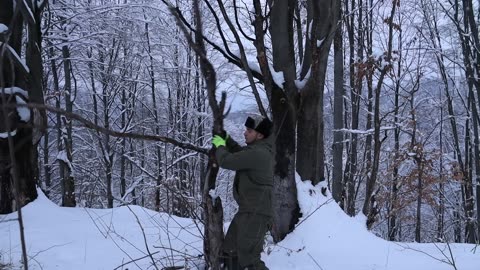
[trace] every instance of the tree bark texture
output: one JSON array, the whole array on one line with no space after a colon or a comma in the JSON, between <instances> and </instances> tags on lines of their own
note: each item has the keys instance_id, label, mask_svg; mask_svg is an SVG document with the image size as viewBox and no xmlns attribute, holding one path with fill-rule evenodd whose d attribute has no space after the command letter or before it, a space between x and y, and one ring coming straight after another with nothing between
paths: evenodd
<instances>
[{"instance_id":1,"label":"tree bark texture","mask_svg":"<svg viewBox=\"0 0 480 270\"><path fill-rule=\"evenodd\" d=\"M305 88L300 90L295 83L296 73L294 31L294 16L298 1L270 1L271 12L269 29L271 36L272 45L273 67L276 72L283 72L285 83L267 89L267 94L270 98L276 138L276 163L274 197L274 227L273 234L276 241L283 239L297 221L299 216L298 203L296 199L295 169L303 180L311 180L314 185L324 180L323 101L323 92L328 54L337 26L336 1L307 1L307 20L312 27L309 38L306 43L301 73L301 78L307 81ZM257 57L260 55L257 49Z\"/></svg>"},{"instance_id":2,"label":"tree bark texture","mask_svg":"<svg viewBox=\"0 0 480 270\"><path fill-rule=\"evenodd\" d=\"M26 20L27 33L25 55L28 70L14 56L7 48L0 56L0 98L1 104L9 105L16 104L19 99L23 102L35 102L43 104L41 45L40 19L43 6L37 6L36 2L25 3L32 12L28 12L26 6L19 5L13 6L13 1L0 0L0 23L8 26L10 35L0 35L0 39L3 43L2 47L9 46L20 58L22 54L22 42L23 24ZM5 138L0 139L0 214L9 213L37 198L36 183L38 177L36 145L42 134L42 130L32 128L32 123L44 124L44 112L38 112L38 119L34 119L32 111L30 111L30 120L22 120L15 109L9 109L2 106L0 113L0 133L9 133L13 138L13 150ZM16 86L26 92L11 91ZM13 156L15 160L11 159L10 151L14 151ZM16 197L17 205L13 204ZM18 196L14 196L16 190ZM16 174L16 179L12 176Z\"/></svg>"},{"instance_id":3,"label":"tree bark texture","mask_svg":"<svg viewBox=\"0 0 480 270\"><path fill-rule=\"evenodd\" d=\"M344 145L343 141L344 137L342 130L344 128L343 124L344 116L344 96L345 92L344 85L343 38L343 31L341 26L342 22L339 20L340 27L336 30L334 41L334 96L333 135L333 143L332 147L333 157L333 169L332 192L333 199L343 207L344 207L344 200L343 195L344 191L343 180L343 151ZM338 5L337 12L339 13L338 18L342 18L341 5Z\"/></svg>"}]
</instances>

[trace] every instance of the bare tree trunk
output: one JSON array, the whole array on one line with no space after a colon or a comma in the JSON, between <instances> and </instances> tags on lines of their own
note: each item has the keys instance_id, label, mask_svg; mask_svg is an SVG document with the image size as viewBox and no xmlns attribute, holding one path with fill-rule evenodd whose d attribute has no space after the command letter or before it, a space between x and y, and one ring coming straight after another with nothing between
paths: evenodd
<instances>
[{"instance_id":1,"label":"bare tree trunk","mask_svg":"<svg viewBox=\"0 0 480 270\"><path fill-rule=\"evenodd\" d=\"M394 131L394 143L395 147L394 154L394 160L395 166L393 170L392 181L390 187L391 191L390 202L390 206L388 212L388 240L395 242L398 230L397 217L398 212L397 205L398 189L399 181L399 171L396 162L399 157L400 147L400 128L397 126ZM395 124L397 124L399 119L398 117L399 103L399 84L396 88L395 99L395 113L394 111Z\"/></svg>"},{"instance_id":2,"label":"bare tree trunk","mask_svg":"<svg viewBox=\"0 0 480 270\"><path fill-rule=\"evenodd\" d=\"M373 160L372 169L369 177L367 177L365 201L363 206L362 211L367 217L367 227L370 227L373 223L378 212L375 206L374 190L376 183L378 170L380 159L380 148L381 144L380 135L380 94L384 79L388 71L392 66L391 65L381 66L380 75L375 90L375 98L374 121L374 133L373 137L374 145ZM392 53L393 33L394 25L393 21L397 6L399 0L394 0L393 3L389 19L389 30L387 50L385 60L389 62L392 61Z\"/></svg>"},{"instance_id":3,"label":"bare tree trunk","mask_svg":"<svg viewBox=\"0 0 480 270\"><path fill-rule=\"evenodd\" d=\"M109 50L102 44L100 45L99 58L101 65L100 69L101 73L102 92L101 103L103 111L103 127L110 130L110 123L111 103L110 101L112 97L114 85L113 84L112 73L117 61L120 45L118 40L114 37L109 45L111 46ZM99 137L99 141L102 152L102 158L105 175L105 189L107 200L107 208L113 208L112 178L114 153L111 148L112 148L111 142L109 134L103 134ZM104 52L108 52L107 56Z\"/></svg>"},{"instance_id":4,"label":"bare tree trunk","mask_svg":"<svg viewBox=\"0 0 480 270\"><path fill-rule=\"evenodd\" d=\"M106 184L107 206L107 208L113 208L113 204L112 183L112 169L113 153L111 153L110 138L109 134L105 134L104 139L105 151L107 155L103 157L104 159L105 166ZM108 116L104 117L105 128L109 129L109 120L107 120ZM104 99L104 105L109 106L105 103L106 101L104 97ZM106 111L103 112L106 113Z\"/></svg>"},{"instance_id":5,"label":"bare tree trunk","mask_svg":"<svg viewBox=\"0 0 480 270\"><path fill-rule=\"evenodd\" d=\"M480 74L480 40L478 27L478 23L475 19L475 17L472 0L462 0L464 17L465 33L472 33L468 35L464 35L463 39L464 38L472 44L469 48L468 55L464 55L464 57L472 57L473 59L474 65L468 67L473 68L471 76L467 77L470 83L474 85L476 89L478 101L477 101L480 106L480 80L479 82ZM470 47L474 47L473 51L471 51ZM480 233L477 237L480 238ZM460 35L464 34L459 32ZM477 198L477 204L479 199ZM480 223L479 226L478 224L480 231ZM475 75L472 74L475 73Z\"/></svg>"},{"instance_id":6,"label":"bare tree trunk","mask_svg":"<svg viewBox=\"0 0 480 270\"><path fill-rule=\"evenodd\" d=\"M479 146L480 148L479 135L480 135L478 130L479 124L479 116L475 100L473 93L472 93L472 105L471 103L473 114L473 122L474 138L473 143L474 151L473 149L474 155L475 174L476 182L476 198L477 216L477 220L476 224L477 228L477 234L476 243L478 244L480 241L480 183L480 151Z\"/></svg>"},{"instance_id":7,"label":"bare tree trunk","mask_svg":"<svg viewBox=\"0 0 480 270\"><path fill-rule=\"evenodd\" d=\"M473 66L476 76L469 77L469 81L471 84L469 86L470 90L472 87L472 83L475 87L477 92L477 101L480 106L480 84L479 80L480 76L480 46L478 26L478 22L475 21L475 17L473 7L472 0L463 0L464 10L465 15L468 19L468 25L471 31L472 35L468 35L473 39L474 47L474 52L470 55L474 55L476 62ZM476 105L476 101L475 104L472 104L473 113L474 141L475 165L476 171L476 197L477 219L476 225L477 227L477 243L480 243L480 158L479 149L478 118L478 111Z\"/></svg>"},{"instance_id":8,"label":"bare tree trunk","mask_svg":"<svg viewBox=\"0 0 480 270\"><path fill-rule=\"evenodd\" d=\"M123 198L125 194L126 190L126 156L125 158L126 152L126 138L121 138L120 155L120 196ZM122 87L121 106L122 110L121 117L121 124L122 130L126 130L127 126L127 107L126 103L127 103L126 91L125 87Z\"/></svg>"},{"instance_id":9,"label":"bare tree trunk","mask_svg":"<svg viewBox=\"0 0 480 270\"><path fill-rule=\"evenodd\" d=\"M43 161L44 183L44 191L46 196L49 197L50 195L50 190L52 183L51 178L52 180L52 164L50 164L50 135L49 131L45 131L45 136L43 142ZM52 58L52 56L48 54L52 51L53 54L53 47L52 50L48 50L47 53L47 57L48 57ZM47 91L47 88L45 84L46 79L44 82L43 88ZM52 46L50 42L48 42L48 46Z\"/></svg>"},{"instance_id":10,"label":"bare tree trunk","mask_svg":"<svg viewBox=\"0 0 480 270\"><path fill-rule=\"evenodd\" d=\"M223 244L223 209L221 199L217 198L213 199L209 192L216 188L216 178L218 173L219 167L215 159L215 148L212 147L209 153L209 159L206 171L206 177L202 194L204 206L204 216L205 220L204 227L204 252L208 269L219 270L221 261L221 248ZM226 92L222 93L221 101L218 103L216 99L216 74L214 68L207 58L203 37L203 30L201 17L198 0L194 0L193 4L196 32L194 41L191 37L185 26L181 23L179 11L170 5L170 10L177 20L177 23L183 32L188 41L189 45L194 49L199 59L201 71L205 80L209 104L213 114L213 123L212 134L221 134L223 130L223 121L226 98Z\"/></svg>"},{"instance_id":11,"label":"bare tree trunk","mask_svg":"<svg viewBox=\"0 0 480 270\"><path fill-rule=\"evenodd\" d=\"M121 143L121 153L120 151L121 156L120 165L120 196L123 198L125 196L126 192L126 157L123 155L126 155L126 150L125 152L126 144L126 139L124 138L122 138Z\"/></svg>"},{"instance_id":12,"label":"bare tree trunk","mask_svg":"<svg viewBox=\"0 0 480 270\"><path fill-rule=\"evenodd\" d=\"M392 178L392 182L390 186L390 194L389 203L387 211L388 215L388 240L395 241L398 233L397 215L399 210L397 206L398 204L398 195L399 175L398 160L400 156L400 137L399 114L400 106L399 102L400 94L402 70L403 51L402 48L403 45L402 40L402 33L400 33L398 41L399 43L399 57L397 69L397 78L395 82L394 111L394 122L395 126L394 133L394 145L393 162L394 166ZM371 25L371 20L373 20L371 11L367 16L369 19L369 29L374 29ZM369 53L371 56L371 46L369 46ZM373 84L372 83L369 77L369 85ZM367 40L371 41L370 35Z\"/></svg>"},{"instance_id":13,"label":"bare tree trunk","mask_svg":"<svg viewBox=\"0 0 480 270\"><path fill-rule=\"evenodd\" d=\"M0 140L0 214L10 213L17 210L22 251L23 269L28 270L28 260L24 232L22 212L22 207L37 198L36 183L38 179L38 154L36 147L42 135L42 131L32 128L32 123L46 126L45 111L39 111L34 116L31 109L28 116L22 115L15 109L6 107L20 103L34 102L40 104L44 103L42 85L43 70L41 54L41 34L40 27L42 10L46 4L33 1L15 5L15 2L7 0L0 0L0 24L9 26L7 32L0 36L2 51L0 55L0 100L1 104L0 113L0 132L3 136ZM22 60L22 38L26 38L25 58ZM27 35L22 37L24 23L27 29Z\"/></svg>"},{"instance_id":14,"label":"bare tree trunk","mask_svg":"<svg viewBox=\"0 0 480 270\"><path fill-rule=\"evenodd\" d=\"M72 124L71 120L67 120L66 118L60 117L60 119L63 123L65 127L65 132L61 131L62 134L60 139L62 144L62 153L59 159L60 163L63 163L61 167L63 169L62 188L62 206L72 207L76 207L74 179L72 173ZM71 68L70 51L67 45L62 46L62 53L64 69L65 87L64 85L65 107L67 112L71 113L73 108L72 91L71 72L72 72Z\"/></svg>"},{"instance_id":15,"label":"bare tree trunk","mask_svg":"<svg viewBox=\"0 0 480 270\"><path fill-rule=\"evenodd\" d=\"M273 64L275 71L284 71L285 81L283 86L285 90L279 89L274 86L270 89L272 114L274 126L274 133L276 136L275 169L273 194L274 222L272 233L275 241L279 241L285 237L287 233L291 231L299 216L299 211L297 199L295 179L295 129L297 116L296 111L297 91L294 82L296 74L294 60L293 42L286 33L293 33L293 25L290 23L293 18L294 7L287 1L276 1L272 7L271 12L270 30L272 42Z\"/></svg>"},{"instance_id":16,"label":"bare tree trunk","mask_svg":"<svg viewBox=\"0 0 480 270\"><path fill-rule=\"evenodd\" d=\"M53 79L53 88L55 95L55 105L57 109L61 109L61 99L59 82L57 66L55 59L55 55L53 47L50 47L49 51L50 57L51 72ZM57 152L59 153L63 150L62 137L62 123L60 114L56 114L56 122L55 126L56 130L56 140ZM60 178L62 182L62 195L63 193L63 183L65 168L64 170L65 163L58 159L57 158Z\"/></svg>"},{"instance_id":17,"label":"bare tree trunk","mask_svg":"<svg viewBox=\"0 0 480 270\"><path fill-rule=\"evenodd\" d=\"M295 135L295 131L293 117L294 114L289 109L285 108L287 105L281 102L282 98L280 96L282 92L278 91L272 91L272 110L275 135L277 133L276 142L275 169L273 193L274 223L272 230L272 234L274 241L279 242L292 230L297 222L300 215L296 192L297 192L295 181L295 152L294 145L290 142L294 141Z\"/></svg>"},{"instance_id":18,"label":"bare tree trunk","mask_svg":"<svg viewBox=\"0 0 480 270\"><path fill-rule=\"evenodd\" d=\"M454 242L457 243L461 243L462 239L461 234L462 231L461 226L462 221L461 220L459 211L456 208L453 213L453 218L454 226L453 231L454 229Z\"/></svg>"},{"instance_id":19,"label":"bare tree trunk","mask_svg":"<svg viewBox=\"0 0 480 270\"><path fill-rule=\"evenodd\" d=\"M462 0L463 14L463 32L461 28L458 11L459 6L458 4L458 0L456 0L455 14L454 17L457 23L456 23L462 47L463 57L465 69L465 74L468 79L469 95L471 95L472 89L475 84L477 87L477 93L480 93L480 85L477 77L480 73L479 66L476 66L477 71L475 75L474 67L472 64L471 55L473 55L470 39L470 35L466 35L470 29L472 31L477 35L473 38L473 46L476 46L480 45L478 34L478 29L474 19L471 0ZM464 183L463 187L464 191L464 206L466 222L465 235L466 233L465 241L469 243L475 243L477 238L474 217L474 196L472 174L470 172L471 168L468 161L468 151L465 152L464 177ZM480 50L477 46L474 50L476 50L475 54L477 58L477 64L480 64ZM471 135L466 132L466 136Z\"/></svg>"},{"instance_id":20,"label":"bare tree trunk","mask_svg":"<svg viewBox=\"0 0 480 270\"><path fill-rule=\"evenodd\" d=\"M335 4L328 1L307 1L307 21L311 22L311 39L307 40L301 74L303 79L310 72L306 86L300 93L299 99L297 99L297 88L294 82L296 76L293 37L293 16L295 9L295 2L275 1L272 7L270 29L273 53L273 65L275 70L283 72L285 79L284 87L285 97L272 89L271 104L275 126L275 130L279 131L277 139L276 177L275 193L274 197L278 200L275 204L274 237L276 241L281 240L292 228L298 217L298 207L293 188L288 188L294 186L294 169L295 167L303 180L310 180L315 184L324 180L323 104L323 90L327 57L337 23L335 11ZM295 154L295 127L297 132L296 164L293 159ZM289 194L286 198L280 194ZM281 207L279 201L286 206ZM282 104L287 100L288 104Z\"/></svg>"},{"instance_id":21,"label":"bare tree trunk","mask_svg":"<svg viewBox=\"0 0 480 270\"><path fill-rule=\"evenodd\" d=\"M443 115L443 108L442 104L443 104L442 96L440 93L440 99L441 103L440 108L440 128L439 137L440 135L439 141L440 157L439 176L440 180L439 187L439 204L438 209L437 234L437 239L444 239L444 226L445 204L445 197L443 169L444 164L443 159L443 123L444 119Z\"/></svg>"},{"instance_id":22,"label":"bare tree trunk","mask_svg":"<svg viewBox=\"0 0 480 270\"><path fill-rule=\"evenodd\" d=\"M35 175L34 144L32 138L33 132L31 122L35 119L20 119L15 109L2 109L0 111L0 133L16 132L16 134L9 133L13 137L15 150L11 149L6 137L0 139L0 214L10 213L15 210L33 200L37 197L35 182L39 175ZM42 79L42 70L40 54L41 40L39 29L40 20L34 23L30 22L27 23L28 32L25 62L30 70L30 74L14 56L6 50L0 57L0 100L1 104L14 103L17 95L26 102L31 101L43 104ZM9 35L1 35L0 40L20 57L22 56L22 45L23 22L20 12L24 7L13 7L13 1L2 0L0 4L0 23L9 26ZM42 8L36 6L33 16L39 19ZM18 179L12 179L14 171L10 168L13 164L17 165L14 169ZM11 87L18 87L27 92L17 93ZM11 160L10 151L14 152L15 160ZM8 117L10 124L8 128L6 117ZM14 200L18 200L17 205L14 204ZM19 196L14 196L16 191ZM24 122L21 128L20 123Z\"/></svg>"},{"instance_id":23,"label":"bare tree trunk","mask_svg":"<svg viewBox=\"0 0 480 270\"><path fill-rule=\"evenodd\" d=\"M361 88L357 88L355 82L356 71L355 66L355 37L354 33L355 25L355 13L352 11L356 9L355 0L350 1L346 0L345 8L347 14L351 14L347 18L347 27L349 46L349 72L350 77L349 81L350 89L351 111L350 122L351 120L350 129L357 130L359 126L359 114L360 106ZM355 216L355 180L357 173L357 155L358 137L357 133L354 132L349 134L350 138L347 161L344 175L344 179L346 187L345 201L347 214L351 216Z\"/></svg>"},{"instance_id":24,"label":"bare tree trunk","mask_svg":"<svg viewBox=\"0 0 480 270\"><path fill-rule=\"evenodd\" d=\"M62 129L63 124L60 114L56 114L56 125L55 125L57 133L56 139L57 149L57 155L64 151L64 146L62 136L63 136ZM52 73L54 81L54 89L57 94L55 98L55 105L57 109L61 109L61 96L59 87L58 74L55 61L52 58L51 62L52 66ZM63 196L65 188L64 189L65 180L64 182L65 176L65 168L66 164L61 159L57 158L59 171L60 180L62 184L62 204L63 202ZM53 51L53 47L51 50Z\"/></svg>"},{"instance_id":25,"label":"bare tree trunk","mask_svg":"<svg viewBox=\"0 0 480 270\"><path fill-rule=\"evenodd\" d=\"M474 202L473 179L473 170L474 166L473 164L474 156L473 144L471 136L471 119L473 115L473 110L477 110L471 107L471 104L475 105L473 102L473 86L470 82L469 86L469 90L467 100L468 103L467 107L469 117L467 117L465 125L465 160L467 175L466 179L470 179L465 185L465 205L466 219L467 217L465 232L466 236L465 238L468 243L476 243L476 231L474 217Z\"/></svg>"},{"instance_id":26,"label":"bare tree trunk","mask_svg":"<svg viewBox=\"0 0 480 270\"><path fill-rule=\"evenodd\" d=\"M423 172L423 160L422 156L423 154L417 150L417 155L416 160L418 173L417 184L417 188L418 192L417 197L416 221L415 226L415 241L418 243L422 242L421 241L421 228L422 224L421 219L421 209L422 205L423 189L423 178L422 180Z\"/></svg>"},{"instance_id":27,"label":"bare tree trunk","mask_svg":"<svg viewBox=\"0 0 480 270\"><path fill-rule=\"evenodd\" d=\"M400 79L402 74L401 61L401 55L398 63L397 80L395 86L394 109L394 122L396 127L394 130L394 166L392 178L392 182L390 186L390 194L388 214L388 239L395 242L398 230L397 217L398 212L397 206L399 178L399 171L397 161L400 155L400 136L399 117L399 113L400 83ZM399 51L402 52L401 48ZM402 44L400 41L400 46Z\"/></svg>"},{"instance_id":28,"label":"bare tree trunk","mask_svg":"<svg viewBox=\"0 0 480 270\"><path fill-rule=\"evenodd\" d=\"M368 0L365 5L361 5L360 11L364 9L367 11L365 15L366 19L366 26L364 32L360 35L361 41L366 42L367 58L365 60L367 64L366 69L361 72L365 73L367 88L367 97L368 101L367 110L368 111L367 118L367 123L366 130L371 130L372 128L373 103L373 82L374 68L371 57L373 54L373 35L374 31L373 22L374 18L373 13L373 6L374 8L373 0ZM365 163L367 167L365 171L369 174L372 166L372 138L371 133L368 133L365 142L365 149L366 147L365 156ZM359 51L360 59L363 59L364 57L362 53L364 45L360 45L361 49ZM359 28L361 24L361 20L359 20Z\"/></svg>"},{"instance_id":29,"label":"bare tree trunk","mask_svg":"<svg viewBox=\"0 0 480 270\"><path fill-rule=\"evenodd\" d=\"M344 96L345 92L344 85L344 79L343 46L343 30L341 26L343 24L342 15L341 4L339 4L337 9L339 21L338 22L340 25L335 34L334 43L334 114L333 119L334 127L333 136L334 138L332 147L333 157L333 172L332 191L332 195L336 202L343 206L344 201L342 197L343 191L343 133L341 130L345 127L343 126L344 110Z\"/></svg>"},{"instance_id":30,"label":"bare tree trunk","mask_svg":"<svg viewBox=\"0 0 480 270\"><path fill-rule=\"evenodd\" d=\"M298 107L297 140L297 158L296 167L297 171L303 180L311 180L314 185L325 180L324 169L325 165L324 156L324 89L326 74L328 55L334 36L335 31L337 30L338 18L337 6L340 5L339 1L319 1L307 0L307 23L312 27L311 31L312 35L307 35L304 59L302 66L301 79L304 79L307 73L310 73L310 77L305 88L300 91L300 103ZM290 8L291 12L288 16L293 16L295 5ZM293 29L291 36L293 38Z\"/></svg>"},{"instance_id":31,"label":"bare tree trunk","mask_svg":"<svg viewBox=\"0 0 480 270\"><path fill-rule=\"evenodd\" d=\"M363 76L366 76L367 86L367 108L366 125L365 130L372 130L373 125L374 103L373 75L372 77L373 69L372 71L368 64L363 68L357 67L356 82L356 88L362 93L363 80ZM366 33L365 28L363 25L363 11L364 9L368 10L368 7L364 6L363 0L358 0L358 14L359 12L358 21L358 37L359 43L357 46L357 59L359 59L360 63L369 63L372 59L364 59L365 41L366 45L370 51L372 47L371 40L365 38ZM372 166L372 141L373 137L371 133L368 132L365 139L364 164L364 170L367 180L371 174ZM372 29L367 25L368 34L371 34ZM370 19L367 12L367 21L372 20Z\"/></svg>"},{"instance_id":32,"label":"bare tree trunk","mask_svg":"<svg viewBox=\"0 0 480 270\"><path fill-rule=\"evenodd\" d=\"M146 161L145 152L145 144L143 140L142 141L142 145L141 143L142 149L141 147L142 151L141 150L142 155L140 163L142 168L146 167L145 166L145 159ZM141 192L140 205L140 206L145 207L145 197L143 192ZM143 172L142 175L142 180L140 181L140 185L143 185L144 181ZM136 199L135 201L136 205L138 202Z\"/></svg>"},{"instance_id":33,"label":"bare tree trunk","mask_svg":"<svg viewBox=\"0 0 480 270\"><path fill-rule=\"evenodd\" d=\"M373 163L371 171L367 177L366 190L365 200L363 208L363 212L367 217L367 227L370 229L374 222L375 218L378 213L378 209L376 207L374 190L376 182L378 170L380 155L380 148L381 144L380 137L380 114L379 110L380 104L380 86L377 86L375 92L375 99L374 122L374 134L373 138L374 142Z\"/></svg>"},{"instance_id":34,"label":"bare tree trunk","mask_svg":"<svg viewBox=\"0 0 480 270\"><path fill-rule=\"evenodd\" d=\"M305 47L304 64L302 67L300 79L304 79L307 74L315 78L310 85L305 86L300 95L300 103L298 107L297 132L297 150L296 170L303 180L310 180L314 184L324 180L319 178L318 171L319 160L321 155L323 156L323 152L319 152L318 138L320 125L323 125L323 119L318 119L318 113L324 108L319 108L321 102L323 105L323 86L321 91L314 89L317 85L313 82L319 79L318 66L313 64L313 58L316 53L317 39L320 39L320 31L319 27L314 20L315 13L314 8L314 4L312 0L307 0L307 23L311 28L312 35L307 35L305 42ZM288 16L294 17L295 6L289 8L289 12Z\"/></svg>"},{"instance_id":35,"label":"bare tree trunk","mask_svg":"<svg viewBox=\"0 0 480 270\"><path fill-rule=\"evenodd\" d=\"M49 139L49 135L50 134L46 133L44 139L43 161L44 169L44 173L45 189L44 191L46 196L49 197L50 193L51 183L51 166L49 158L50 152Z\"/></svg>"},{"instance_id":36,"label":"bare tree trunk","mask_svg":"<svg viewBox=\"0 0 480 270\"><path fill-rule=\"evenodd\" d=\"M88 61L88 66L90 78L90 83L92 88L92 92L94 120L95 125L98 125L98 105L96 89L95 78L95 72L94 70L92 61ZM87 56L91 59L92 59L93 53L92 49L90 48L87 52Z\"/></svg>"},{"instance_id":37,"label":"bare tree trunk","mask_svg":"<svg viewBox=\"0 0 480 270\"><path fill-rule=\"evenodd\" d=\"M153 110L153 114L155 121L155 126L154 131L156 135L160 134L160 120L158 114L158 108L157 101L155 73L154 74L153 63L154 65L153 59L152 50L150 42L150 29L148 23L145 23L145 35L147 39L147 49L149 60L149 69L150 81L152 100ZM162 148L157 143L155 147L156 157L156 162L157 170L156 174L155 200L155 210L160 212L160 186L162 182L163 178L162 163Z\"/></svg>"}]
</instances>

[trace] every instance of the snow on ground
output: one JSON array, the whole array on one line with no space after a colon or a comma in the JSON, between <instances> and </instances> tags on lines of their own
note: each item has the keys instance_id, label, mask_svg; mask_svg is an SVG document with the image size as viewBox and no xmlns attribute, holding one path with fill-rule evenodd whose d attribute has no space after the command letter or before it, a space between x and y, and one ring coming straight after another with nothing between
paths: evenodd
<instances>
[{"instance_id":1,"label":"snow on ground","mask_svg":"<svg viewBox=\"0 0 480 270\"><path fill-rule=\"evenodd\" d=\"M391 242L382 239L369 232L365 225L365 217L350 217L344 213L328 194L327 198L321 194L321 185L312 186L310 182L301 182L297 179L297 185L299 196L299 201L304 218L297 224L296 229L281 242L267 249L271 254L263 256L270 269L329 270L453 270L452 259L448 250L449 245L452 250L454 261L458 270L480 270L480 247L475 251L475 245L463 244L426 244Z\"/></svg>"},{"instance_id":2,"label":"snow on ground","mask_svg":"<svg viewBox=\"0 0 480 270\"><path fill-rule=\"evenodd\" d=\"M118 269L157 269L151 265L154 259L159 270L166 266L187 265L187 269L197 269L203 266L200 254L202 254L201 224L188 219L180 218L159 213L136 206L124 206L107 210L57 207L40 192L39 198L23 208L27 249L30 269L67 269L71 270ZM375 236L366 229L364 218L352 218L347 216L330 197L321 195L320 186L314 187L308 182L297 182L299 201L304 216L294 231L281 242L275 245L270 242L261 256L271 270L306 270L310 269L331 270L454 270L453 261L457 270L480 270L480 247L475 250L475 245L461 244L426 244L389 242ZM16 214L0 215L0 270L4 264L10 269L20 269L21 248L19 238L18 222L15 220Z\"/></svg>"},{"instance_id":3,"label":"snow on ground","mask_svg":"<svg viewBox=\"0 0 480 270\"><path fill-rule=\"evenodd\" d=\"M192 220L175 217L145 209L138 206L126 206L110 209L92 209L59 207L48 200L39 189L39 198L22 209L29 260L29 269L91 270L96 269L153 269L149 253L153 254L159 268L175 265L184 265L187 257L190 266L200 263L198 256L203 253L199 227ZM20 265L21 249L19 238L18 222L14 219L16 214L0 216L0 263ZM121 264L129 263L122 268Z\"/></svg>"}]
</instances>

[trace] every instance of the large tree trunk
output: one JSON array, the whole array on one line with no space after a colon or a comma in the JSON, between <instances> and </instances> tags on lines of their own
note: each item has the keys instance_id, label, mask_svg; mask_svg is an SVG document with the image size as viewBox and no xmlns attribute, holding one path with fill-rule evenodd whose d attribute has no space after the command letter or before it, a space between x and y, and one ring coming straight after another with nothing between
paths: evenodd
<instances>
[{"instance_id":1,"label":"large tree trunk","mask_svg":"<svg viewBox=\"0 0 480 270\"><path fill-rule=\"evenodd\" d=\"M299 215L295 178L295 134L297 118L297 89L294 82L296 77L295 61L293 39L293 27L294 1L273 1L271 12L270 30L272 42L273 66L276 72L283 71L285 82L282 89L278 89L282 86L274 86L270 90L271 104L274 127L274 136L276 136L275 151L275 160L273 200L274 214L274 222L272 230L272 234L275 241L281 241L293 228L294 224L298 221Z\"/></svg>"},{"instance_id":2,"label":"large tree trunk","mask_svg":"<svg viewBox=\"0 0 480 270\"><path fill-rule=\"evenodd\" d=\"M305 54L303 58L301 80L309 73L310 73L306 87L300 91L300 103L298 107L297 142L297 171L303 180L311 180L314 185L324 180L324 99L324 90L328 57L330 48L337 28L338 16L337 8L340 4L339 1L315 1L309 0L307 3L307 22L312 28L312 35L307 35Z\"/></svg>"},{"instance_id":3,"label":"large tree trunk","mask_svg":"<svg viewBox=\"0 0 480 270\"><path fill-rule=\"evenodd\" d=\"M480 45L477 25L474 19L472 1L470 0L462 0L463 12L463 32L458 15L458 0L456 1L456 5L455 19L457 20L457 26L459 37L461 44L465 69L465 75L468 80L469 96L472 95L474 85L476 86L477 94L480 93L480 85L477 77L480 73L480 67L472 64L475 64L475 59L471 59L471 55L475 55L476 61L476 64L480 64L480 49L476 46ZM465 233L466 234L465 241L469 243L475 243L476 239L477 239L474 218L474 211L475 203L472 174L467 172L472 169L467 162L468 152L465 152L464 185L463 183L464 197L464 206L466 222ZM470 32L471 30L474 35L468 35L466 33ZM471 36L474 40L470 40ZM469 136L468 132L465 136ZM472 51L472 45L474 48Z\"/></svg>"},{"instance_id":4,"label":"large tree trunk","mask_svg":"<svg viewBox=\"0 0 480 270\"><path fill-rule=\"evenodd\" d=\"M305 88L301 90L299 96L296 81L296 71L294 43L294 15L297 5L296 1L270 1L271 10L270 29L272 44L273 67L276 72L283 72L285 82L281 85L275 86L267 89L273 116L274 128L276 135L276 162L274 196L274 225L273 234L275 241L282 240L298 220L298 202L296 201L295 174L295 168L303 180L311 180L314 185L324 179L323 104L323 93L328 52L332 42L337 21L334 11L338 3L329 1L309 1L307 3L307 20L312 29L306 44L301 78L308 79ZM259 59L261 54L257 46L257 52ZM259 35L257 30L257 39Z\"/></svg>"},{"instance_id":5,"label":"large tree trunk","mask_svg":"<svg viewBox=\"0 0 480 270\"><path fill-rule=\"evenodd\" d=\"M318 137L320 125L323 124L323 118L319 120L319 112L324 109L319 107L321 101L323 105L323 85L317 89L317 80L321 80L319 73L318 63L314 63L313 55L317 56L316 50L317 44L317 38L320 39L320 30L314 16L319 14L314 14L314 4L312 0L307 0L307 25L311 26L313 35L307 35L305 42L305 49L304 62L302 67L300 79L308 79L309 83L300 93L300 102L298 106L297 141L297 156L296 169L302 180L309 180L316 184L321 180L318 174L319 164L318 162L321 155L323 158L323 150L320 154L318 147L319 142ZM314 79L304 78L308 75ZM293 33L290 35L293 37Z\"/></svg>"},{"instance_id":6,"label":"large tree trunk","mask_svg":"<svg viewBox=\"0 0 480 270\"><path fill-rule=\"evenodd\" d=\"M14 109L3 106L0 110L0 157L0 214L9 213L28 203L37 197L35 182L38 178L36 154L36 144L41 134L37 134L30 123L34 122L43 124L44 119L33 119L31 112L29 119L21 118ZM43 103L42 81L41 44L40 20L42 8L35 3L29 2L28 7L33 11L31 20L27 22L28 34L27 39L26 58L24 62L28 65L29 73L24 67L11 53L3 53L0 71L0 100L1 104L15 105L19 100L21 103L30 101L39 103ZM30 14L19 11L25 7L18 6L14 8L13 1L0 0L0 23L8 26L11 35L0 35L0 41L7 43L20 58L22 51L22 37L23 27L22 14ZM18 87L25 91L17 91ZM13 137L9 143L9 136ZM9 40L3 39L9 36Z\"/></svg>"},{"instance_id":7,"label":"large tree trunk","mask_svg":"<svg viewBox=\"0 0 480 270\"><path fill-rule=\"evenodd\" d=\"M295 140L295 129L294 112L288 108L288 104L281 101L286 99L282 95L282 91L272 91L272 109L274 128L274 134L276 135L275 152L275 163L273 196L274 218L274 222L272 230L272 235L275 242L281 241L294 227L297 222L300 215L297 197L297 192L295 180L295 147L293 143Z\"/></svg>"}]
</instances>

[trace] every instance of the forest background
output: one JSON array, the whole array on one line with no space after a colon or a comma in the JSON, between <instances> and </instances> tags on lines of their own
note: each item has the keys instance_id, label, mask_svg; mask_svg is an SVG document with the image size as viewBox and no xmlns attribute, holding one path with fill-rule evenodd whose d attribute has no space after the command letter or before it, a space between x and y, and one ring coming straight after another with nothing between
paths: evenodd
<instances>
[{"instance_id":1,"label":"forest background","mask_svg":"<svg viewBox=\"0 0 480 270\"><path fill-rule=\"evenodd\" d=\"M219 127L241 142L245 116L254 113L269 116L273 121L277 152L275 178L276 227L272 233L276 242L283 239L299 218L294 176L296 171L302 179L325 184L332 192L334 198L348 215L365 214L368 228L381 237L394 241L480 243L480 154L478 133L480 96L480 46L478 28L480 13L478 2L470 0L430 0L258 1L200 1L198 14L192 1L78 0L26 1L2 0L0 13L2 121L0 135L0 213L8 213L36 198L35 182L52 201L67 207L109 208L132 204L179 216L202 220L215 214L230 220L237 207L231 197L233 173L221 170L211 186L212 164L208 162L211 135ZM214 203L209 213L207 199L213 189L223 204ZM211 63L215 73L205 73L206 60ZM199 39L205 44L203 53Z\"/></svg>"}]
</instances>

